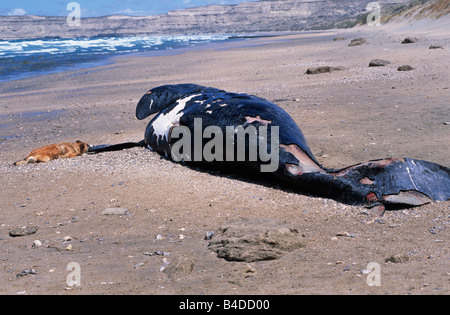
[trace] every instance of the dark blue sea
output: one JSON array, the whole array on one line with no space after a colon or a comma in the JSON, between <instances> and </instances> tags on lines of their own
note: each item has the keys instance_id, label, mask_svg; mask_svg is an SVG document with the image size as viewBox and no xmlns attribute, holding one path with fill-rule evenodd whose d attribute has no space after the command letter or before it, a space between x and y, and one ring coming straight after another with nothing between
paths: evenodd
<instances>
[{"instance_id":1,"label":"dark blue sea","mask_svg":"<svg viewBox=\"0 0 450 315\"><path fill-rule=\"evenodd\" d=\"M163 51L189 47L212 42L235 40L228 35L188 35L186 36L145 36L123 37L102 37L71 39L51 39L17 40L0 41L0 82L20 79L33 76L69 70L74 70L96 66L106 63L108 57L116 55L152 51Z\"/></svg>"}]
</instances>

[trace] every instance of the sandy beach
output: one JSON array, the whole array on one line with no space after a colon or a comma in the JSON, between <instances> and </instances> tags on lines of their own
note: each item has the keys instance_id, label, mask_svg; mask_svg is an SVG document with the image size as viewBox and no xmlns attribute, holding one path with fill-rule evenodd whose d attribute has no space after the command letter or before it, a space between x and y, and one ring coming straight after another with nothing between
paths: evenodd
<instances>
[{"instance_id":1,"label":"sandy beach","mask_svg":"<svg viewBox=\"0 0 450 315\"><path fill-rule=\"evenodd\" d=\"M247 179L239 175L207 172L177 164L143 148L63 159L37 165L13 166L13 162L22 159L33 149L47 144L81 140L93 145L142 140L148 120L138 121L134 115L136 104L148 89L165 84L192 83L256 95L274 102L287 111L299 125L318 161L326 167L337 168L384 157L408 157L430 161L450 167L450 84L450 35L445 25L429 21L429 27L413 27L400 24L258 38L185 50L168 55L136 55L113 58L108 65L1 83L0 88L0 166L2 198L0 216L0 294L390 294L449 294L449 202L438 202L415 208L387 212L381 219L361 207L350 206L327 199L310 197L269 182ZM292 251L277 260L250 262L228 262L208 248L207 232L214 231L227 222L240 217L284 220L295 225L302 236L303 247ZM78 263L81 269L81 286L69 286L67 265L72 262ZM380 286L368 286L367 265L372 262L380 264ZM189 261L190 267L171 274L161 268L181 258ZM37 226L37 233L22 237L10 237L8 231L23 226ZM307 68L319 66L345 67L342 71L313 75L305 74ZM102 210L116 207L127 208L127 215L103 215ZM385 59L392 62L385 67L368 67L371 59ZM349 47L350 39L365 37L367 44ZM400 44L407 35L419 40L412 44ZM36 275L16 276L25 269L35 269ZM396 263L385 260L396 255L408 258ZM397 71L401 65L412 65L413 71ZM445 49L429 49L429 45L442 45ZM43 244L33 248L35 239Z\"/></svg>"}]
</instances>

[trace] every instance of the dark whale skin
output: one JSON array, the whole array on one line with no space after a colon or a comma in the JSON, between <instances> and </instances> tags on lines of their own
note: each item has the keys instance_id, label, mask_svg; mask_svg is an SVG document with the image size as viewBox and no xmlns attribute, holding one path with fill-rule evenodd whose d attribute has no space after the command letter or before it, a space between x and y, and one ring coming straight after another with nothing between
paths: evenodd
<instances>
[{"instance_id":1,"label":"dark whale skin","mask_svg":"<svg viewBox=\"0 0 450 315\"><path fill-rule=\"evenodd\" d=\"M174 126L186 126L194 134L194 119L202 118L202 130L209 126L218 126L225 132L226 126L268 126L268 140L270 139L270 127L279 126L279 167L272 175L283 181L291 183L301 192L332 199L349 204L366 206L382 214L386 208L400 208L416 206L435 201L445 201L450 199L450 168L430 162L408 158L375 160L351 166L338 170L328 169L319 164L313 155L303 134L298 126L286 111L268 100L247 94L229 93L219 89L191 84L163 85L150 90L141 98L136 109L136 118L144 119L151 115L156 114L149 123L146 129L144 142L148 148L169 158L172 145L176 142L170 135ZM264 163L259 160L255 161L234 162L225 160L221 163L230 167L240 164L257 172ZM272 142L268 141L268 148L272 150ZM203 160L199 163L212 163ZM224 156L227 150L223 147Z\"/></svg>"}]
</instances>

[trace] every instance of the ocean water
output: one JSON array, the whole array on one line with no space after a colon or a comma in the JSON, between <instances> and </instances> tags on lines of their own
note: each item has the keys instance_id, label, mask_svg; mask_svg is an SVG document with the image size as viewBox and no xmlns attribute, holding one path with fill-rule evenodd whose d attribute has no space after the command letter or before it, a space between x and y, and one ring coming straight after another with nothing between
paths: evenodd
<instances>
[{"instance_id":1,"label":"ocean water","mask_svg":"<svg viewBox=\"0 0 450 315\"><path fill-rule=\"evenodd\" d=\"M201 44L213 42L236 40L228 35L189 35L187 36L144 36L122 37L103 37L68 39L51 39L17 40L0 41L0 82L20 79L44 74L90 67L105 64L109 56L160 50L162 51L194 46Z\"/></svg>"}]
</instances>

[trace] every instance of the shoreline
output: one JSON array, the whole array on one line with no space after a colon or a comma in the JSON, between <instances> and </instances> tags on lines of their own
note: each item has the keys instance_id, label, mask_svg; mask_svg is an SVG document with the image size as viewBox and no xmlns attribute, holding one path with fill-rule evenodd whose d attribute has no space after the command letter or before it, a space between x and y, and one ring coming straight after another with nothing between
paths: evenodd
<instances>
[{"instance_id":1,"label":"shoreline","mask_svg":"<svg viewBox=\"0 0 450 315\"><path fill-rule=\"evenodd\" d=\"M200 51L210 49L226 49L227 44L247 42L254 40L260 41L266 39L272 39L284 36L290 36L298 34L310 34L327 32L328 30L322 31L309 31L287 32L281 32L263 33L259 34L255 33L233 35L229 35L227 41L215 40L208 42L195 44L188 47L171 48L161 49L163 50L156 49L138 52L116 53L105 55L92 54L93 59L94 57L98 61L82 61L71 67L67 66L56 66L50 70L46 70L23 73L18 79L9 79L1 80L0 82L10 82L30 78L44 76L50 74L56 74L62 72L83 70L114 64L114 58L121 58L146 57L156 57L181 54L192 51ZM233 47L247 47L247 45L253 46L249 43L246 45L236 45ZM203 34L201 35L213 36L219 34Z\"/></svg>"},{"instance_id":2,"label":"shoreline","mask_svg":"<svg viewBox=\"0 0 450 315\"><path fill-rule=\"evenodd\" d=\"M33 69L37 67L42 68L38 70L31 70L25 69L22 73L18 74L18 78L14 78L15 73L9 73L5 74L5 79L0 80L0 82L8 82L27 78L40 76L68 71L74 71L92 68L113 63L112 58L123 56L130 56L154 52L158 55L170 54L171 50L195 48L195 47L222 40L212 39L211 42L191 44L190 47L176 47L179 43L173 42L174 48L171 46L159 50L159 44L152 45L147 51L136 51L143 48L137 44L135 51L124 52L115 48L124 48L120 46L114 46L115 52L111 52L110 49L104 50L100 53L93 51L87 54L78 52L72 53L61 51L57 54L53 54L46 56L37 55L11 56L5 59L19 59L18 64L22 63L28 65L32 61L31 66ZM113 36L111 37L73 38L64 39L63 37L56 40L94 40L99 39L114 40L117 38L128 39L141 37L119 36ZM11 40L21 42L34 41L51 40L53 39L41 38L29 40ZM221 36L217 34L206 34L203 36ZM37 62L36 59L45 58ZM159 36L154 36L154 38L159 38ZM16 63L13 67L17 68ZM160 36L164 38L168 36ZM6 63L5 67L9 67ZM48 67L47 70L43 68Z\"/></svg>"}]
</instances>

